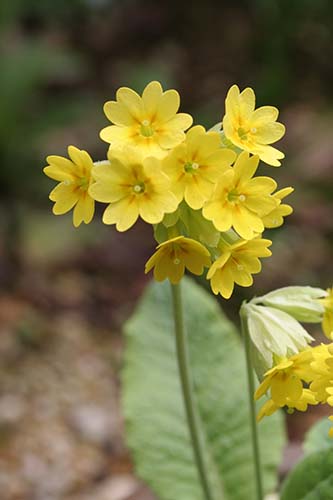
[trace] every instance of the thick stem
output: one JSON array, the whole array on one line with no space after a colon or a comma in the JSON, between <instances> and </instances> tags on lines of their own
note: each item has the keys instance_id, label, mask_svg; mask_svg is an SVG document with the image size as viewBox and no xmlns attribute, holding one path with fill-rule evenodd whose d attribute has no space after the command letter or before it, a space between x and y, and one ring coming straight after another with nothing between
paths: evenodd
<instances>
[{"instance_id":1,"label":"thick stem","mask_svg":"<svg viewBox=\"0 0 333 500\"><path fill-rule=\"evenodd\" d=\"M250 338L247 326L247 323L244 311L241 309L240 313L242 334L244 341L245 352L246 358L247 376L250 413L251 435L253 455L255 474L257 496L257 500L263 500L263 492L261 472L260 453L257 428L256 415L256 408L254 398L255 387L254 372L251 360L250 345Z\"/></svg>"},{"instance_id":2,"label":"thick stem","mask_svg":"<svg viewBox=\"0 0 333 500\"><path fill-rule=\"evenodd\" d=\"M192 381L190 371L189 355L188 350L187 339L183 321L183 315L180 284L171 286L172 290L173 307L176 339L176 346L178 365L182 391L186 414L188 424L192 443L194 456L202 488L205 496L205 500L213 500L208 479L208 475L205 462L203 456L203 446L199 431L198 418L194 403L194 397Z\"/></svg>"}]
</instances>

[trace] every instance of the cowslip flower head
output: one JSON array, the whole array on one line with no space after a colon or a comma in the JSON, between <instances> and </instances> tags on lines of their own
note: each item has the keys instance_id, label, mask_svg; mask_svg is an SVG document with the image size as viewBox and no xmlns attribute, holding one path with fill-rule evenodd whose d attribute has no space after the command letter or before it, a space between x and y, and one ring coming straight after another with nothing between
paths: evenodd
<instances>
[{"instance_id":1,"label":"cowslip flower head","mask_svg":"<svg viewBox=\"0 0 333 500\"><path fill-rule=\"evenodd\" d=\"M55 202L52 210L55 215L61 215L67 213L74 207L73 214L73 223L76 228L83 222L86 224L90 223L94 214L95 203L93 198L89 194L88 190L93 180L91 173L93 166L93 161L88 153L73 146L69 146L68 151L69 159L60 156L52 155L47 157L48 164L43 170L46 175L54 180L59 181L59 184L50 192L49 199Z\"/></svg>"},{"instance_id":2,"label":"cowslip flower head","mask_svg":"<svg viewBox=\"0 0 333 500\"><path fill-rule=\"evenodd\" d=\"M93 170L93 175L96 182L90 186L89 194L97 201L109 203L103 214L103 223L108 224L115 224L118 231L125 231L135 224L139 216L147 223L156 224L162 221L164 214L173 212L177 209L178 201L170 189L170 180L161 170L161 165L159 159L151 157L141 158L137 150L129 147L116 151L108 151L109 164L96 165Z\"/></svg>"},{"instance_id":3,"label":"cowslip flower head","mask_svg":"<svg viewBox=\"0 0 333 500\"><path fill-rule=\"evenodd\" d=\"M223 130L227 139L241 149L253 154L258 155L262 161L272 166L281 166L280 160L284 158L284 153L269 145L282 138L285 132L285 128L283 124L276 122L279 112L275 107L269 106L264 106L255 110L255 93L251 88L247 88L241 92L237 85L233 85L228 92L225 102L226 110L223 120Z\"/></svg>"},{"instance_id":4,"label":"cowslip flower head","mask_svg":"<svg viewBox=\"0 0 333 500\"><path fill-rule=\"evenodd\" d=\"M248 240L253 238L257 233L261 234L264 230L264 226L262 218L276 208L279 203L271 194L276 188L276 183L272 178L261 176L253 178L259 163L259 156L253 156L249 157L248 153L242 152L237 159L234 166L229 168L220 176L211 199L207 202L203 208L203 214L205 218L212 221L214 225L221 232L228 231L232 226L240 237Z\"/></svg>"},{"instance_id":5,"label":"cowslip flower head","mask_svg":"<svg viewBox=\"0 0 333 500\"><path fill-rule=\"evenodd\" d=\"M319 301L324 308L323 318L322 323L322 327L323 331L327 338L333 340L333 287L328 289L327 290L327 296Z\"/></svg>"},{"instance_id":6,"label":"cowslip flower head","mask_svg":"<svg viewBox=\"0 0 333 500\"><path fill-rule=\"evenodd\" d=\"M154 278L158 281L162 281L168 278L172 284L177 284L183 276L186 268L195 275L201 275L205 267L210 266L210 253L202 244L192 239L181 236L177 236L157 246L157 250L146 263L145 270L146 275L152 269L154 269Z\"/></svg>"},{"instance_id":7,"label":"cowslip flower head","mask_svg":"<svg viewBox=\"0 0 333 500\"><path fill-rule=\"evenodd\" d=\"M198 125L193 127L187 132L185 141L171 151L163 161L163 168L170 178L172 183L173 191L180 202L184 199L189 206L194 209L200 209L210 197L214 189L215 183L224 171L232 164L236 157L236 153L229 149L225 149L221 148L219 134L215 132L206 132L203 126Z\"/></svg>"},{"instance_id":8,"label":"cowslip flower head","mask_svg":"<svg viewBox=\"0 0 333 500\"><path fill-rule=\"evenodd\" d=\"M217 260L211 266L207 274L207 279L209 279L213 293L216 295L220 293L226 299L230 298L233 292L235 283L244 287L250 287L253 283L252 274L260 273L261 265L259 258L268 257L272 254L268 247L273 243L269 240L259 238L248 241L242 240L230 245L226 243L221 244L219 248L221 253Z\"/></svg>"},{"instance_id":9,"label":"cowslip flower head","mask_svg":"<svg viewBox=\"0 0 333 500\"><path fill-rule=\"evenodd\" d=\"M280 226L284 223L284 217L288 216L293 212L293 208L288 204L280 203L278 206L265 216L263 218L263 223L266 228L276 228ZM280 202L287 196L295 190L291 187L287 187L280 190L275 193L273 193L273 197L277 199Z\"/></svg>"},{"instance_id":10,"label":"cowslip flower head","mask_svg":"<svg viewBox=\"0 0 333 500\"><path fill-rule=\"evenodd\" d=\"M116 92L116 101L105 102L104 111L108 119L114 124L103 129L100 134L101 138L113 147L118 147L126 144L138 147L145 156L149 155L163 157L168 150L176 146L184 140L185 136L184 131L191 126L193 119L188 113L177 113L180 105L180 98L177 90L168 90L164 92L159 82L153 81L146 86L141 97L134 91L123 86Z\"/></svg>"},{"instance_id":11,"label":"cowslip flower head","mask_svg":"<svg viewBox=\"0 0 333 500\"><path fill-rule=\"evenodd\" d=\"M304 399L303 404L312 400L314 405L318 402L313 398L309 397L308 393L304 392L303 382L308 383L312 380L315 375L311 367L311 363L313 359L312 349L310 348L288 358L281 358L279 363L265 373L265 377L256 391L254 396L256 400L260 399L265 393L270 390L270 395L273 402L277 407L287 406L293 408Z\"/></svg>"}]
</instances>

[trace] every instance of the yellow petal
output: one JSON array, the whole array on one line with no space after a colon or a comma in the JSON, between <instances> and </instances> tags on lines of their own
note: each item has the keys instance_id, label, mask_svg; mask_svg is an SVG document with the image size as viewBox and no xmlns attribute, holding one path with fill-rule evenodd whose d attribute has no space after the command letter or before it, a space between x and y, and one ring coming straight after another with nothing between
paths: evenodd
<instances>
[{"instance_id":1,"label":"yellow petal","mask_svg":"<svg viewBox=\"0 0 333 500\"><path fill-rule=\"evenodd\" d=\"M118 101L125 106L134 119L141 122L144 116L144 109L143 102L140 96L136 92L129 88L125 87L118 88L116 95L117 101Z\"/></svg>"},{"instance_id":2,"label":"yellow petal","mask_svg":"<svg viewBox=\"0 0 333 500\"><path fill-rule=\"evenodd\" d=\"M151 81L145 88L142 95L142 98L146 115L151 119L155 118L157 113L158 106L163 94L163 90L160 83L156 81Z\"/></svg>"},{"instance_id":3,"label":"yellow petal","mask_svg":"<svg viewBox=\"0 0 333 500\"><path fill-rule=\"evenodd\" d=\"M180 105L180 98L178 92L175 90L167 90L162 96L158 104L157 109L156 120L163 122L167 122L176 115Z\"/></svg>"},{"instance_id":4,"label":"yellow petal","mask_svg":"<svg viewBox=\"0 0 333 500\"><path fill-rule=\"evenodd\" d=\"M130 140L133 136L133 131L131 127L119 127L115 125L111 125L104 128L100 131L100 138L108 143L115 143L124 142Z\"/></svg>"},{"instance_id":5,"label":"yellow petal","mask_svg":"<svg viewBox=\"0 0 333 500\"><path fill-rule=\"evenodd\" d=\"M271 122L275 122L277 120L279 113L278 109L272 106L264 106L260 107L254 111L251 117L251 126L256 128Z\"/></svg>"},{"instance_id":6,"label":"yellow petal","mask_svg":"<svg viewBox=\"0 0 333 500\"><path fill-rule=\"evenodd\" d=\"M94 214L94 200L88 195L82 195L78 200L73 212L73 223L76 228L83 222L87 224L91 222Z\"/></svg>"},{"instance_id":7,"label":"yellow petal","mask_svg":"<svg viewBox=\"0 0 333 500\"><path fill-rule=\"evenodd\" d=\"M104 112L107 118L113 123L119 126L131 126L139 122L131 115L128 109L123 103L114 101L109 101L104 104Z\"/></svg>"},{"instance_id":8,"label":"yellow petal","mask_svg":"<svg viewBox=\"0 0 333 500\"><path fill-rule=\"evenodd\" d=\"M247 152L242 152L238 157L233 168L234 172L235 183L240 181L244 183L248 181L252 178L256 171L258 167L259 163L259 156L251 156L251 158Z\"/></svg>"},{"instance_id":9,"label":"yellow petal","mask_svg":"<svg viewBox=\"0 0 333 500\"><path fill-rule=\"evenodd\" d=\"M257 128L255 135L255 140L262 144L270 144L275 142L282 138L285 133L285 126L277 121L273 123L269 123L261 126Z\"/></svg>"},{"instance_id":10,"label":"yellow petal","mask_svg":"<svg viewBox=\"0 0 333 500\"><path fill-rule=\"evenodd\" d=\"M139 216L139 212L136 201L135 197L128 197L120 200L114 203L109 205L104 212L103 217L103 222L106 224L115 224L118 231L122 232L127 230L134 225Z\"/></svg>"}]
</instances>

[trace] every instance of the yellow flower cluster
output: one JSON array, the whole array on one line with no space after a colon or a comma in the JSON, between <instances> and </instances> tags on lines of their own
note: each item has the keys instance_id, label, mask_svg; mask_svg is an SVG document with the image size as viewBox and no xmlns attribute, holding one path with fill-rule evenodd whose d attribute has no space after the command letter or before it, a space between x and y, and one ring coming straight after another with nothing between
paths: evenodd
<instances>
[{"instance_id":1,"label":"yellow flower cluster","mask_svg":"<svg viewBox=\"0 0 333 500\"><path fill-rule=\"evenodd\" d=\"M284 217L292 212L292 207L281 202L293 189L288 187L278 191L276 182L271 177L255 176L260 160L276 167L285 155L270 145L283 136L285 126L276 122L278 110L268 105L255 110L255 94L249 87L242 92L235 85L229 90L226 100L226 111L220 126L209 131L200 125L192 126L193 119L189 114L179 113L180 97L176 90L164 91L159 82L153 81L147 85L141 96L131 89L123 87L116 92L116 100L105 103L104 111L111 124L102 130L99 136L109 144L106 160L93 162L88 153L72 146L68 148L69 159L58 156L48 156L44 173L59 183L51 193L49 198L54 201L53 214L63 214L73 209L73 222L75 226L92 221L96 201L108 204L102 217L105 224L115 224L117 231L125 231L132 227L139 218L154 226L154 232L158 245L156 251L146 264L146 273L153 269L155 279L159 281L167 278L173 283L178 283L186 269L199 276L208 268L207 277L210 281L213 292L227 298L231 296L235 283L241 286L249 286L253 283L252 275L261 270L260 258L271 256L270 241L262 238L263 229L281 226Z\"/></svg>"},{"instance_id":2,"label":"yellow flower cluster","mask_svg":"<svg viewBox=\"0 0 333 500\"><path fill-rule=\"evenodd\" d=\"M257 419L261 420L264 416L268 416L275 412L278 408L287 407L291 412L295 409L302 411L306 411L308 405L327 404L333 407L333 343L329 344L322 344L315 347L310 347L288 358L281 359L273 368L266 372L264 379L258 388L255 394L255 399L261 398L265 393L269 393L269 398L263 405L258 414ZM330 428L330 436L333 437L333 428Z\"/></svg>"}]
</instances>

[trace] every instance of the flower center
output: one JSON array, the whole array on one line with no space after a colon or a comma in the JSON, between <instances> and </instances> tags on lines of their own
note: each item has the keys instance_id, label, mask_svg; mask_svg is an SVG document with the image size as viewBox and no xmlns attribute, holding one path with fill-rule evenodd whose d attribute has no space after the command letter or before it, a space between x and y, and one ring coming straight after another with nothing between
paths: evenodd
<instances>
[{"instance_id":1,"label":"flower center","mask_svg":"<svg viewBox=\"0 0 333 500\"><path fill-rule=\"evenodd\" d=\"M141 125L140 128L140 134L145 137L151 137L154 133L154 131L149 121L147 120L143 120Z\"/></svg>"},{"instance_id":2,"label":"flower center","mask_svg":"<svg viewBox=\"0 0 333 500\"><path fill-rule=\"evenodd\" d=\"M86 191L88 189L89 185L89 180L85 177L81 177L77 182L78 187L83 191Z\"/></svg>"},{"instance_id":3,"label":"flower center","mask_svg":"<svg viewBox=\"0 0 333 500\"><path fill-rule=\"evenodd\" d=\"M248 140L247 139L247 132L244 128L240 127L239 127L237 131L238 134L240 139L244 141Z\"/></svg>"},{"instance_id":4,"label":"flower center","mask_svg":"<svg viewBox=\"0 0 333 500\"><path fill-rule=\"evenodd\" d=\"M139 182L134 185L133 186L132 188L135 194L140 194L144 192L145 190L145 184L143 182Z\"/></svg>"},{"instance_id":5,"label":"flower center","mask_svg":"<svg viewBox=\"0 0 333 500\"><path fill-rule=\"evenodd\" d=\"M175 258L173 261L173 262L175 265L179 265L181 261L180 260L179 258Z\"/></svg>"},{"instance_id":6,"label":"flower center","mask_svg":"<svg viewBox=\"0 0 333 500\"><path fill-rule=\"evenodd\" d=\"M184 164L184 169L186 173L190 173L192 174L198 169L200 165L198 163L190 161L189 161Z\"/></svg>"},{"instance_id":7,"label":"flower center","mask_svg":"<svg viewBox=\"0 0 333 500\"><path fill-rule=\"evenodd\" d=\"M246 196L243 194L239 194L236 189L232 189L234 190L229 191L227 195L227 198L229 202L236 203L241 203L245 201L246 200Z\"/></svg>"}]
</instances>

